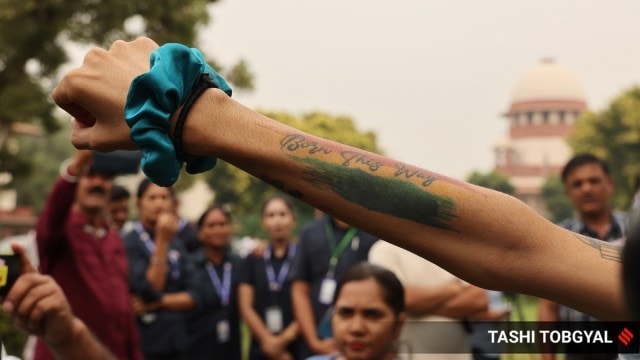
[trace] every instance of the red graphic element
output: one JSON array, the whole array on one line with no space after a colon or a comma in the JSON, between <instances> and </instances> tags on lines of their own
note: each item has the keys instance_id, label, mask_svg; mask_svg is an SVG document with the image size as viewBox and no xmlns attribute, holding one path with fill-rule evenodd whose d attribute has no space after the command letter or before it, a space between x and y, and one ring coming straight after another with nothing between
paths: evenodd
<instances>
[{"instance_id":1,"label":"red graphic element","mask_svg":"<svg viewBox=\"0 0 640 360\"><path fill-rule=\"evenodd\" d=\"M626 347L629 343L634 337L633 333L630 331L625 327L621 332L618 337L618 340L622 342Z\"/></svg>"}]
</instances>

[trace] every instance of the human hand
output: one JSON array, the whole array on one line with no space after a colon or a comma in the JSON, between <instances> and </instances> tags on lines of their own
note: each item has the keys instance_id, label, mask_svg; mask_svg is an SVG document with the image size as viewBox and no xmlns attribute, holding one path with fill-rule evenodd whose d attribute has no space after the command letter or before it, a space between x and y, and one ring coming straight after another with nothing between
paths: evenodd
<instances>
[{"instance_id":1,"label":"human hand","mask_svg":"<svg viewBox=\"0 0 640 360\"><path fill-rule=\"evenodd\" d=\"M160 307L160 302L150 303L146 303L140 296L133 294L135 295L131 295L131 302L132 308L135 314L139 316L151 312L158 310Z\"/></svg>"},{"instance_id":2,"label":"human hand","mask_svg":"<svg viewBox=\"0 0 640 360\"><path fill-rule=\"evenodd\" d=\"M255 245L251 253L252 255L256 257L261 258L263 257L266 250L267 250L268 244L266 241L258 240L257 239Z\"/></svg>"},{"instance_id":3,"label":"human hand","mask_svg":"<svg viewBox=\"0 0 640 360\"><path fill-rule=\"evenodd\" d=\"M260 341L260 346L262 351L268 358L273 359L279 359L284 351L287 343L282 339L280 337L272 335L268 335Z\"/></svg>"},{"instance_id":4,"label":"human hand","mask_svg":"<svg viewBox=\"0 0 640 360\"><path fill-rule=\"evenodd\" d=\"M275 359L280 360L293 360L293 355L292 357L291 353L284 351L280 356Z\"/></svg>"},{"instance_id":5,"label":"human hand","mask_svg":"<svg viewBox=\"0 0 640 360\"><path fill-rule=\"evenodd\" d=\"M132 79L150 69L150 53L159 46L152 40L147 38L139 38L131 42L118 41L114 42L108 51L100 48L93 48L86 54L82 66L72 70L67 73L53 91L52 96L57 105L69 113L72 117L72 127L71 142L78 148L85 148L103 151L109 151L119 149L134 149L135 147L129 136L129 128L125 121L124 111L128 92Z\"/></svg>"},{"instance_id":6,"label":"human hand","mask_svg":"<svg viewBox=\"0 0 640 360\"><path fill-rule=\"evenodd\" d=\"M470 316L470 319L476 320L489 321L498 321L507 320L511 312L510 309L504 309L498 310L488 309L477 313Z\"/></svg>"},{"instance_id":7,"label":"human hand","mask_svg":"<svg viewBox=\"0 0 640 360\"><path fill-rule=\"evenodd\" d=\"M2 301L2 310L10 315L16 327L31 334L42 337L47 344L58 344L69 340L68 336L73 333L78 324L69 304L61 288L50 276L39 274L29 260L25 250L17 243L12 243L13 252L21 257L22 273L7 295Z\"/></svg>"},{"instance_id":8,"label":"human hand","mask_svg":"<svg viewBox=\"0 0 640 360\"><path fill-rule=\"evenodd\" d=\"M140 297L136 295L132 295L130 301L131 301L131 305L133 310L136 315L141 315L145 313L146 313L145 304L141 297Z\"/></svg>"},{"instance_id":9,"label":"human hand","mask_svg":"<svg viewBox=\"0 0 640 360\"><path fill-rule=\"evenodd\" d=\"M74 154L70 161L68 170L69 174L75 176L79 176L85 174L91 164L93 160L93 150L77 150Z\"/></svg>"},{"instance_id":10,"label":"human hand","mask_svg":"<svg viewBox=\"0 0 640 360\"><path fill-rule=\"evenodd\" d=\"M327 338L325 339L319 340L312 345L311 347L313 351L317 354L330 354L337 353L338 349L336 344L333 338Z\"/></svg>"},{"instance_id":11,"label":"human hand","mask_svg":"<svg viewBox=\"0 0 640 360\"><path fill-rule=\"evenodd\" d=\"M174 236L177 232L179 224L179 220L177 216L173 213L169 212L162 212L158 217L155 227L155 232L157 240L164 241L170 241Z\"/></svg>"}]
</instances>

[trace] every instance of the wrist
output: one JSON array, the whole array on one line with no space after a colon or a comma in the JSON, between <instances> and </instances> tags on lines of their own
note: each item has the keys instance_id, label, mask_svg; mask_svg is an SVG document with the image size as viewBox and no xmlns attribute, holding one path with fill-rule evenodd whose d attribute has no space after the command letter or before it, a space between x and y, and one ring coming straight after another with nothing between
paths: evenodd
<instances>
[{"instance_id":1,"label":"wrist","mask_svg":"<svg viewBox=\"0 0 640 360\"><path fill-rule=\"evenodd\" d=\"M146 312L152 312L156 311L165 307L166 303L165 295L163 295L158 301L151 303L146 304L145 308Z\"/></svg>"},{"instance_id":2,"label":"wrist","mask_svg":"<svg viewBox=\"0 0 640 360\"><path fill-rule=\"evenodd\" d=\"M183 136L183 145L185 153L196 155L205 155L212 152L211 150L224 145L225 137L220 135L225 134L223 126L228 117L224 115L228 108L229 102L232 101L222 90L212 88L205 91L192 108L188 115L184 125ZM174 117L172 117L172 125L174 121Z\"/></svg>"},{"instance_id":3,"label":"wrist","mask_svg":"<svg viewBox=\"0 0 640 360\"><path fill-rule=\"evenodd\" d=\"M207 84L212 84L231 96L231 90L224 80L209 66L199 51L179 44L165 44L151 54L150 70L136 77L131 83L125 107L125 118L131 129L131 138L141 150L143 155L141 166L143 171L153 182L163 186L170 186L177 180L183 161L187 159L187 170L191 173L204 171L213 167L213 159L201 157L178 158L181 154L175 152L177 147L180 152L182 139L181 128L185 123L169 122L177 113L175 120L179 119L186 105L186 111L182 116L185 121L190 106L200 97L193 91L203 84L200 79L206 78L210 80ZM168 135L171 131L174 136L172 140Z\"/></svg>"},{"instance_id":4,"label":"wrist","mask_svg":"<svg viewBox=\"0 0 640 360\"><path fill-rule=\"evenodd\" d=\"M310 346L313 351L320 354L325 352L324 349L324 345L322 339L316 338L310 342Z\"/></svg>"},{"instance_id":5,"label":"wrist","mask_svg":"<svg viewBox=\"0 0 640 360\"><path fill-rule=\"evenodd\" d=\"M80 339L87 334L91 334L89 330L83 322L78 318L73 317L69 324L69 328L64 331L56 331L55 334L50 334L53 336L47 336L46 332L43 336L43 339L46 344L52 348L59 349L76 346L78 339Z\"/></svg>"},{"instance_id":6,"label":"wrist","mask_svg":"<svg viewBox=\"0 0 640 360\"><path fill-rule=\"evenodd\" d=\"M155 256L155 255L150 258L150 263L151 265L166 266L167 264L167 258L165 257L159 256Z\"/></svg>"}]
</instances>

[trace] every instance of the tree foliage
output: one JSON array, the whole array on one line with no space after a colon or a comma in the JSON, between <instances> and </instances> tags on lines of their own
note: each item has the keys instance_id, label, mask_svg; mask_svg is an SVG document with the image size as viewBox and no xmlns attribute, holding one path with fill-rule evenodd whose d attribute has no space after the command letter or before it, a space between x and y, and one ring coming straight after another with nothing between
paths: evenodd
<instances>
[{"instance_id":1,"label":"tree foliage","mask_svg":"<svg viewBox=\"0 0 640 360\"><path fill-rule=\"evenodd\" d=\"M541 195L548 211L551 217L550 220L556 223L573 216L573 207L569 199L566 195L562 181L559 175L549 175L545 180L541 190Z\"/></svg>"},{"instance_id":2,"label":"tree foliage","mask_svg":"<svg viewBox=\"0 0 640 360\"><path fill-rule=\"evenodd\" d=\"M616 98L603 110L599 112L586 112L578 119L569 142L574 152L590 152L602 158L609 164L613 178L616 184L616 192L614 196L614 205L618 208L627 209L633 194L633 181L640 172L640 87L633 87Z\"/></svg>"},{"instance_id":3,"label":"tree foliage","mask_svg":"<svg viewBox=\"0 0 640 360\"><path fill-rule=\"evenodd\" d=\"M487 173L482 173L478 171L474 171L468 176L467 181L472 184L495 190L506 194L513 195L515 190L513 186L510 182L507 176L495 170L493 170Z\"/></svg>"},{"instance_id":4,"label":"tree foliage","mask_svg":"<svg viewBox=\"0 0 640 360\"><path fill-rule=\"evenodd\" d=\"M14 184L24 180L29 174L29 159L18 155L15 149L10 148L15 123L28 123L41 126L48 134L58 129L59 124L54 115L54 106L48 98L54 84L57 70L68 60L68 45L72 42L94 44L106 47L117 39L132 39L144 34L151 37L159 43L178 42L195 47L197 31L210 20L207 6L218 0L172 0L152 1L130 0L82 0L72 1L50 0L0 0L0 172L7 172L13 175ZM252 77L245 62L230 67L231 78L239 80L233 87L252 89Z\"/></svg>"},{"instance_id":5,"label":"tree foliage","mask_svg":"<svg viewBox=\"0 0 640 360\"><path fill-rule=\"evenodd\" d=\"M61 162L65 159L70 158L74 150L69 140L69 134L63 131L60 131L50 136L40 138L34 137L24 137L20 139L20 146L21 150L19 154L28 154L30 158L30 164L33 170L33 175L26 180L16 184L17 192L17 202L22 206L31 207L36 214L42 210L46 197L52 186L54 181L58 175Z\"/></svg>"},{"instance_id":6,"label":"tree foliage","mask_svg":"<svg viewBox=\"0 0 640 360\"><path fill-rule=\"evenodd\" d=\"M235 216L242 222L239 231L240 235L249 234L254 235L259 232L255 218L259 213L261 205L269 196L275 194L277 190L264 182L220 160L213 171L206 173L205 176L209 185L215 193L215 203L231 205ZM359 131L351 118L342 116L333 116L319 112L308 113L298 117L285 112L273 112L263 111L262 113L267 116L297 129L376 153L382 153L377 144L377 138L375 133L371 131ZM310 218L313 211L312 208L300 201L295 201L300 217L305 218Z\"/></svg>"}]
</instances>

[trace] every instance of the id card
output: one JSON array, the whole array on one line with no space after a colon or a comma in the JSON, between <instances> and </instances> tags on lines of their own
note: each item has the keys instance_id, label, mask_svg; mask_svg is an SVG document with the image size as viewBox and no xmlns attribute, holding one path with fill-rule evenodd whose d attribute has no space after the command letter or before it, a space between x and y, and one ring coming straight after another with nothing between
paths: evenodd
<instances>
[{"instance_id":1,"label":"id card","mask_svg":"<svg viewBox=\"0 0 640 360\"><path fill-rule=\"evenodd\" d=\"M157 314L155 313L146 313L141 316L142 323L149 324L153 322L157 319Z\"/></svg>"},{"instance_id":2,"label":"id card","mask_svg":"<svg viewBox=\"0 0 640 360\"><path fill-rule=\"evenodd\" d=\"M329 277L325 277L322 282L319 295L319 302L323 304L328 305L332 304L337 284L336 279Z\"/></svg>"},{"instance_id":3,"label":"id card","mask_svg":"<svg viewBox=\"0 0 640 360\"><path fill-rule=\"evenodd\" d=\"M217 336L218 343L224 343L230 340L230 326L228 321L226 320L221 320L216 324L216 328Z\"/></svg>"},{"instance_id":4,"label":"id card","mask_svg":"<svg viewBox=\"0 0 640 360\"><path fill-rule=\"evenodd\" d=\"M356 236L352 239L351 244L351 250L355 252L358 251L360 242L360 238L357 236Z\"/></svg>"},{"instance_id":5,"label":"id card","mask_svg":"<svg viewBox=\"0 0 640 360\"><path fill-rule=\"evenodd\" d=\"M281 308L277 306L266 307L265 318L267 327L271 333L277 334L283 330L283 316Z\"/></svg>"}]
</instances>

